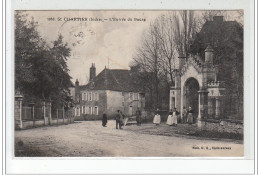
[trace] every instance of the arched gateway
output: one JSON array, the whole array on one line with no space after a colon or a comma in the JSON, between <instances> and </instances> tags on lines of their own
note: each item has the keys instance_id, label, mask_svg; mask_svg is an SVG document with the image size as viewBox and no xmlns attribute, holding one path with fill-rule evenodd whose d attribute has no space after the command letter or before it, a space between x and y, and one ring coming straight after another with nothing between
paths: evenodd
<instances>
[{"instance_id":1,"label":"arched gateway","mask_svg":"<svg viewBox=\"0 0 260 175\"><path fill-rule=\"evenodd\" d=\"M181 118L183 111L183 107L187 107L191 106L194 112L194 116L197 117L198 125L201 120L208 118L218 118L223 117L222 109L223 105L225 88L223 85L223 82L218 81L217 77L218 69L213 63L213 50L211 46L208 46L205 51L205 62L198 56L191 57L187 58L183 57L179 57L176 65L177 69L175 69L175 86L171 87L170 94L170 103L169 107L171 111L175 106L181 113Z\"/></svg>"},{"instance_id":2,"label":"arched gateway","mask_svg":"<svg viewBox=\"0 0 260 175\"><path fill-rule=\"evenodd\" d=\"M198 117L199 103L198 97L200 96L198 95L199 89L199 84L197 80L195 78L191 77L192 78L188 78L184 84L183 91L184 89L183 98L183 104L182 106L187 108L190 107L193 109L194 113L194 117L196 118Z\"/></svg>"}]
</instances>

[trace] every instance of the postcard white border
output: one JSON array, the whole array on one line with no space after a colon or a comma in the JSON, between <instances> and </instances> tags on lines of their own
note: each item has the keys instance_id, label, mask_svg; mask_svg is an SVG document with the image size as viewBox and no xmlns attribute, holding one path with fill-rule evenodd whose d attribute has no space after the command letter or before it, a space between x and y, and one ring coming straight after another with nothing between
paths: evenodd
<instances>
[{"instance_id":1,"label":"postcard white border","mask_svg":"<svg viewBox=\"0 0 260 175\"><path fill-rule=\"evenodd\" d=\"M141 1L137 0L70 0L18 0L6 1L6 9L7 13L6 24L6 85L6 100L6 170L7 174L40 174L85 174L87 173L92 174L119 173L130 174L139 173L158 174L177 173L194 174L198 173L203 174L207 174L211 173L218 174L222 173L229 174L252 174L254 171L254 74L254 0L192 0L152 0L154 1L145 0ZM104 158L62 158L53 160L47 159L21 159L13 158L13 127L13 122L12 118L13 114L13 79L14 75L13 58L13 48L14 44L13 27L14 22L13 15L14 10L103 10L122 10L126 9L131 10L169 10L188 9L192 10L217 9L229 10L244 9L244 51L245 55L244 58L245 78L244 82L245 94L244 102L245 120L244 119L245 139L244 145L245 149L245 154L244 158L216 158L159 158L155 157L149 158L112 158L108 159Z\"/></svg>"}]
</instances>

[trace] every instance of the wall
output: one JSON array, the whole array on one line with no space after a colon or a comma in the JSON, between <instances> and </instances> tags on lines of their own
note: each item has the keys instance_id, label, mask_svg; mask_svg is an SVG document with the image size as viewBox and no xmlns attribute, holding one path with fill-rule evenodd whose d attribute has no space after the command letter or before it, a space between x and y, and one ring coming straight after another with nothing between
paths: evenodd
<instances>
[{"instance_id":1,"label":"wall","mask_svg":"<svg viewBox=\"0 0 260 175\"><path fill-rule=\"evenodd\" d=\"M234 133L243 134L243 123L242 121L234 120L230 120L226 119L220 120L207 119L205 120L198 121L198 127L202 129L202 130L215 131L223 133L225 132L230 133Z\"/></svg>"},{"instance_id":2,"label":"wall","mask_svg":"<svg viewBox=\"0 0 260 175\"><path fill-rule=\"evenodd\" d=\"M106 91L107 93L107 106L108 114L111 115L115 115L117 110L121 110L123 113L124 114L128 116L135 115L138 106L140 109L141 105L141 97L138 92L129 92L111 91ZM143 102L142 104L145 104L145 97L142 98ZM133 97L131 100L130 96L130 93L132 93ZM132 113L130 110L130 106L132 106Z\"/></svg>"},{"instance_id":3,"label":"wall","mask_svg":"<svg viewBox=\"0 0 260 175\"><path fill-rule=\"evenodd\" d=\"M81 93L80 106L80 116L78 116L74 119L77 120L91 120L100 119L105 111L106 111L107 95L106 91L104 90L84 90L79 93ZM90 107L94 108L96 105L98 108L98 115L90 114L89 110L86 109L86 112L82 111L82 106ZM82 95L85 93L89 93L91 92L92 94L92 99L90 102L88 99L82 98ZM94 93L98 93L98 100L94 100Z\"/></svg>"},{"instance_id":4,"label":"wall","mask_svg":"<svg viewBox=\"0 0 260 175\"><path fill-rule=\"evenodd\" d=\"M121 110L124 114L125 110L123 106L124 97L122 92L118 91L114 91L108 90L106 91L107 99L107 115L115 115L117 111L117 110Z\"/></svg>"},{"instance_id":5,"label":"wall","mask_svg":"<svg viewBox=\"0 0 260 175\"><path fill-rule=\"evenodd\" d=\"M45 122L47 121L41 120L36 120L34 121L23 121L23 125L22 129L34 128L35 127L46 126L49 124ZM64 120L62 119L58 119L58 125L57 123L57 119L52 119L50 123L51 126L60 125L72 123L74 122L74 118L65 118Z\"/></svg>"}]
</instances>

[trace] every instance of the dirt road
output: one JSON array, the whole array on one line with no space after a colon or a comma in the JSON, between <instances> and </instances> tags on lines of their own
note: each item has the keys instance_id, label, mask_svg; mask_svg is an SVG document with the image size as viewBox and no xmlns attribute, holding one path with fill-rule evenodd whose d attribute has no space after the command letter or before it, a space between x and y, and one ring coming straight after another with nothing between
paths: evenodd
<instances>
[{"instance_id":1,"label":"dirt road","mask_svg":"<svg viewBox=\"0 0 260 175\"><path fill-rule=\"evenodd\" d=\"M130 157L147 157L145 156L154 157L160 156L167 157L200 156L243 156L243 144L227 140L216 141L214 140L206 140L186 137L162 136L158 135L142 134L128 130L129 127L137 127L135 126L127 126L122 130L115 130L115 121L108 121L108 127L101 127L101 121L85 121L68 125L64 125L31 129L19 131L15 131L16 152L23 156L41 156L54 157L58 156L73 157L119 157L123 156ZM145 124L150 127L157 127L151 124Z\"/></svg>"}]
</instances>

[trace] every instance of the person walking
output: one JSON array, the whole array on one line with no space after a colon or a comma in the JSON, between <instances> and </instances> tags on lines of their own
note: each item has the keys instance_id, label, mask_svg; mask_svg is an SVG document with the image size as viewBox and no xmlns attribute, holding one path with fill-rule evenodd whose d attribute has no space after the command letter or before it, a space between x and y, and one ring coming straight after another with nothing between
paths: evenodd
<instances>
[{"instance_id":1,"label":"person walking","mask_svg":"<svg viewBox=\"0 0 260 175\"><path fill-rule=\"evenodd\" d=\"M119 129L117 128L122 129L121 124L121 122L123 117L120 112L120 110L117 110L117 113L115 118L116 122L116 129Z\"/></svg>"},{"instance_id":2,"label":"person walking","mask_svg":"<svg viewBox=\"0 0 260 175\"><path fill-rule=\"evenodd\" d=\"M187 116L188 112L185 106L183 108L182 121L182 123L186 123L187 121Z\"/></svg>"},{"instance_id":3,"label":"person walking","mask_svg":"<svg viewBox=\"0 0 260 175\"><path fill-rule=\"evenodd\" d=\"M106 126L107 122L107 117L106 113L104 113L102 119L102 126L104 127L108 127Z\"/></svg>"},{"instance_id":4,"label":"person walking","mask_svg":"<svg viewBox=\"0 0 260 175\"><path fill-rule=\"evenodd\" d=\"M159 114L159 109L156 110L156 115L154 116L153 123L157 125L159 125L161 121L161 116Z\"/></svg>"},{"instance_id":5,"label":"person walking","mask_svg":"<svg viewBox=\"0 0 260 175\"><path fill-rule=\"evenodd\" d=\"M191 107L189 107L187 121L187 123L191 124L189 125L193 124L193 111Z\"/></svg>"},{"instance_id":6,"label":"person walking","mask_svg":"<svg viewBox=\"0 0 260 175\"><path fill-rule=\"evenodd\" d=\"M138 107L136 113L136 119L137 125L139 125L140 127L141 123L141 111Z\"/></svg>"}]
</instances>

